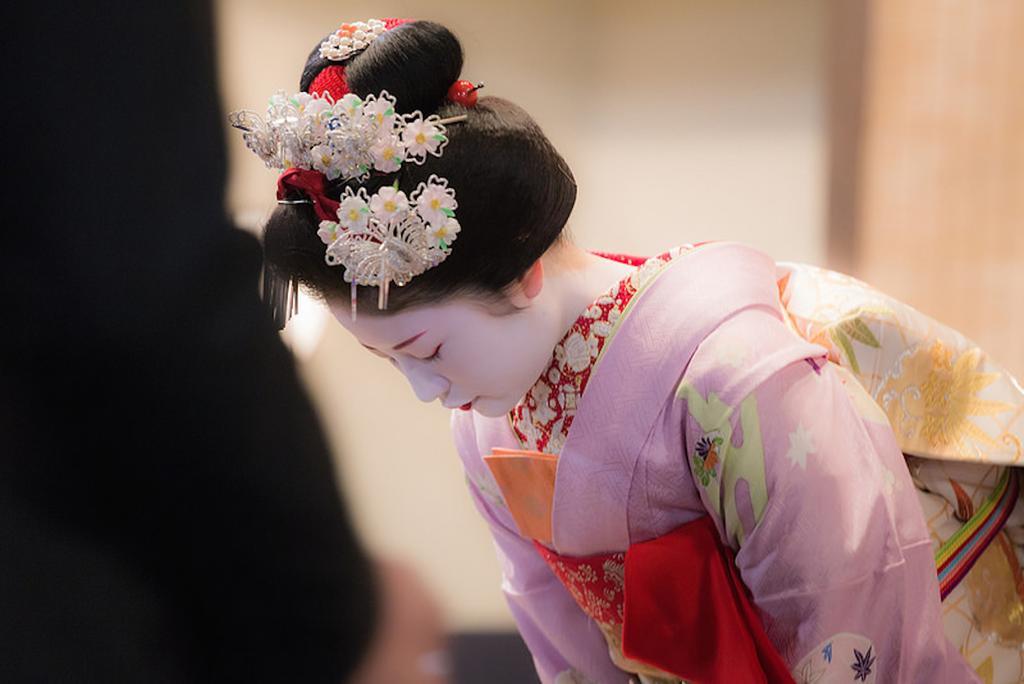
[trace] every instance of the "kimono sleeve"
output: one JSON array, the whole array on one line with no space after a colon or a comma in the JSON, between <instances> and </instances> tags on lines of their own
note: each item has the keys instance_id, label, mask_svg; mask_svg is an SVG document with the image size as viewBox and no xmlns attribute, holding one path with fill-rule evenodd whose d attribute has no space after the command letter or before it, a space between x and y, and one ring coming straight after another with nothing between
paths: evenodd
<instances>
[{"instance_id":1,"label":"kimono sleeve","mask_svg":"<svg viewBox=\"0 0 1024 684\"><path fill-rule=\"evenodd\" d=\"M489 527L502 571L502 590L519 632L531 653L540 679L545 684L626 683L630 677L612 664L604 637L594 622L584 613L535 548L532 541L520 536L507 510L503 507L497 487L484 470L470 467L480 459L471 419L456 415L452 422L456 444L466 468L466 479L474 505Z\"/></svg>"},{"instance_id":2,"label":"kimono sleeve","mask_svg":"<svg viewBox=\"0 0 1024 684\"><path fill-rule=\"evenodd\" d=\"M737 550L736 565L763 618L768 635L799 681L896 681L967 682L979 680L944 636L932 544L908 470L885 416L852 376L818 355L822 350L797 338L772 311L749 309L729 319L703 341L691 361L676 396L687 402L685 431L686 455L695 484L725 543Z\"/></svg>"}]
</instances>

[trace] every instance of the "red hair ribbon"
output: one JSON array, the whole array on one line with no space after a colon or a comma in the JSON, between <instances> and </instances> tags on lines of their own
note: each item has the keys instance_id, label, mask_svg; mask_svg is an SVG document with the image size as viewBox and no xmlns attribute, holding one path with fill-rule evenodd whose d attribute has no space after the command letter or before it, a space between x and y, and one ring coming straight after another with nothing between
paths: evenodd
<instances>
[{"instance_id":1,"label":"red hair ribbon","mask_svg":"<svg viewBox=\"0 0 1024 684\"><path fill-rule=\"evenodd\" d=\"M311 200L315 211L320 220L337 221L337 210L340 203L326 195L325 188L326 177L320 171L307 169L289 168L280 175L278 179L277 199L282 200L287 199L297 193Z\"/></svg>"},{"instance_id":2,"label":"red hair ribbon","mask_svg":"<svg viewBox=\"0 0 1024 684\"><path fill-rule=\"evenodd\" d=\"M333 64L321 70L309 85L308 93L314 95L328 94L336 101L350 92L346 78L345 65ZM387 18L382 20L388 30L412 21L411 19Z\"/></svg>"}]
</instances>

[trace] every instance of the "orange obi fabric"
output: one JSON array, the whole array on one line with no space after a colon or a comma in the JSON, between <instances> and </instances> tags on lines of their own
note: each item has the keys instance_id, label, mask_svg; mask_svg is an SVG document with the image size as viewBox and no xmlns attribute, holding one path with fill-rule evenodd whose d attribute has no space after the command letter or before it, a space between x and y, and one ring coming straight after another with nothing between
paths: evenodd
<instances>
[{"instance_id":1,"label":"orange obi fabric","mask_svg":"<svg viewBox=\"0 0 1024 684\"><path fill-rule=\"evenodd\" d=\"M522 536L550 544L552 537L551 526L552 515L551 510L558 459L555 455L529 451L495 448L491 454L483 457L506 501L510 512Z\"/></svg>"}]
</instances>

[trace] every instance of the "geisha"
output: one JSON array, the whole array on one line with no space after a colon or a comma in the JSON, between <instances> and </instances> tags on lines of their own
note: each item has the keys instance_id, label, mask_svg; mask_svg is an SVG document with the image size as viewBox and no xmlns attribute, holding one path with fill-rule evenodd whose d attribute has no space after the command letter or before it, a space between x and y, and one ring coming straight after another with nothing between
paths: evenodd
<instances>
[{"instance_id":1,"label":"geisha","mask_svg":"<svg viewBox=\"0 0 1024 684\"><path fill-rule=\"evenodd\" d=\"M577 191L571 171L539 127L520 107L498 97L479 97L479 85L460 80L463 50L443 26L424 21L373 20L342 25L314 49L301 75L300 93L273 97L266 121L246 112L231 115L252 150L280 170L277 208L265 227L266 295L279 319L286 319L300 284L320 296L344 329L406 376L417 398L453 408L452 428L473 501L492 531L502 561L507 602L544 682L1005 682L1020 680L1024 624L1016 505L1024 403L1019 385L965 338L851 278L807 266L778 263L744 245L714 242L680 246L650 258L587 252L564 236Z\"/></svg>"}]
</instances>

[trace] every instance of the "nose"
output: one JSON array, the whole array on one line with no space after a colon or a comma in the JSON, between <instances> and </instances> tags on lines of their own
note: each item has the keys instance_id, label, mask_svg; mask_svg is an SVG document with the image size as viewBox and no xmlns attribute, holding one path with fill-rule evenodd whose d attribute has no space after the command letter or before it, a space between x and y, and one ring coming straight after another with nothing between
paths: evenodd
<instances>
[{"instance_id":1,"label":"nose","mask_svg":"<svg viewBox=\"0 0 1024 684\"><path fill-rule=\"evenodd\" d=\"M417 398L424 402L431 402L445 395L450 387L448 381L442 376L431 371L427 365L414 359L404 358L395 359L396 365L409 382Z\"/></svg>"}]
</instances>

